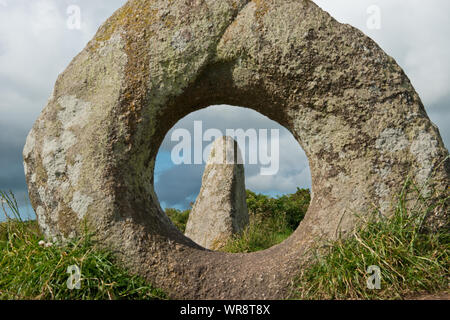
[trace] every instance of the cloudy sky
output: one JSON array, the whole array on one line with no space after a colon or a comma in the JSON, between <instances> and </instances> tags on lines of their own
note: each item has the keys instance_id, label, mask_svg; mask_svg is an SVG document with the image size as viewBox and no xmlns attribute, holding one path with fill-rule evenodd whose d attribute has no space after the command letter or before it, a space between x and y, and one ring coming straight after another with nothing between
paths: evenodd
<instances>
[{"instance_id":1,"label":"cloudy sky","mask_svg":"<svg viewBox=\"0 0 450 320\"><path fill-rule=\"evenodd\" d=\"M21 154L27 133L47 101L57 76L92 37L101 23L127 1L119 0L0 0L0 130L0 190L12 190L16 195L25 214L33 212L26 202L26 190ZM450 20L447 16L450 11L450 0L314 0L341 22L348 23L358 28L371 37L404 68L421 97L432 120L437 124L446 145L450 145L450 88L449 84L450 70ZM204 129L215 128L221 130L237 128L279 129L280 167L278 174L273 176L260 176L258 166L246 166L246 186L255 191L274 195L296 191L296 187L310 187L310 177L306 156L288 131L258 113L246 109L226 106L216 106L192 114L179 122L175 127L191 129L195 120L202 120ZM202 165L174 165L171 160L171 151L174 145L170 131L160 150L155 171L156 191L163 206L183 208L196 198L201 183ZM78 12L81 20L77 20Z\"/></svg>"}]
</instances>

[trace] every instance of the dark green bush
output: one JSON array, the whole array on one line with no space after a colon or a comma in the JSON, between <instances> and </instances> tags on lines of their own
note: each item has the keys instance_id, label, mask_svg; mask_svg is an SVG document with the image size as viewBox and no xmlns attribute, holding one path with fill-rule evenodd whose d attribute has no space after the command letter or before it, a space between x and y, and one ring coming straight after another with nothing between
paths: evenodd
<instances>
[{"instance_id":1,"label":"dark green bush","mask_svg":"<svg viewBox=\"0 0 450 320\"><path fill-rule=\"evenodd\" d=\"M165 210L166 213L179 230L184 233L185 231L187 221L189 216L190 210L186 210L182 211L177 209L171 208L169 208Z\"/></svg>"},{"instance_id":2,"label":"dark green bush","mask_svg":"<svg viewBox=\"0 0 450 320\"><path fill-rule=\"evenodd\" d=\"M250 215L260 215L265 218L272 217L279 217L284 220L290 229L295 230L305 215L309 206L310 200L310 193L309 189L300 189L298 187L296 192L292 194L284 195L280 197L273 198L262 194L257 194L247 189L247 204Z\"/></svg>"},{"instance_id":3,"label":"dark green bush","mask_svg":"<svg viewBox=\"0 0 450 320\"><path fill-rule=\"evenodd\" d=\"M222 250L235 253L240 252L252 252L266 249L283 241L292 234L306 214L310 201L310 192L306 189L298 189L295 193L274 198L261 194L257 194L247 189L247 203L250 219L250 223L245 229L242 234L236 236L228 242Z\"/></svg>"}]
</instances>

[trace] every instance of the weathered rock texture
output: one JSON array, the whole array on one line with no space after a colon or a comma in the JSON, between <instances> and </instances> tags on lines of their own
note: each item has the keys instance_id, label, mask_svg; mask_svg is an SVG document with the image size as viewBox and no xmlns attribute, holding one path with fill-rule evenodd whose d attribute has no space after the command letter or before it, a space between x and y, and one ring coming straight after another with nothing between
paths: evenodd
<instances>
[{"instance_id":1,"label":"weathered rock texture","mask_svg":"<svg viewBox=\"0 0 450 320\"><path fill-rule=\"evenodd\" d=\"M191 211L187 222L185 235L200 245L208 249L215 250L219 249L234 235L241 233L249 221L246 198L244 168L239 147L236 141L230 137L221 137L213 142L210 153L203 176L201 190Z\"/></svg>"},{"instance_id":2,"label":"weathered rock texture","mask_svg":"<svg viewBox=\"0 0 450 320\"><path fill-rule=\"evenodd\" d=\"M450 171L448 155L436 126L429 120L421 100L403 71L379 46L357 29L338 22L311 1L303 0L130 0L102 25L96 35L58 78L48 103L29 134L24 151L25 167L30 197L41 227L48 238L65 238L77 236L86 224L103 245L112 248L124 264L176 298L283 298L306 253L316 239L332 239L342 232L352 230L357 222L356 214L369 214L375 205L388 214L388 204L398 193L407 175L420 184L430 182L430 188L447 193ZM282 243L267 250L249 254L230 254L205 250L179 232L160 208L153 186L153 170L158 149L166 133L180 119L191 112L215 104L229 104L252 108L288 128L304 149L309 159L312 178L312 201L306 216L292 236ZM435 227L448 221L448 206L442 206L430 213L429 219Z\"/></svg>"}]
</instances>

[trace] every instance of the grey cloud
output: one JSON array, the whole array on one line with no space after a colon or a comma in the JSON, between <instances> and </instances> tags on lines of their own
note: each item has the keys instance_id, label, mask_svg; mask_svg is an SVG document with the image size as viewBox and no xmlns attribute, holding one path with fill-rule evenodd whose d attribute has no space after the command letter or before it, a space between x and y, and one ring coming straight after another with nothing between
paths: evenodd
<instances>
[{"instance_id":1,"label":"grey cloud","mask_svg":"<svg viewBox=\"0 0 450 320\"><path fill-rule=\"evenodd\" d=\"M24 205L27 201L27 194L24 171L22 157L22 151L25 139L28 129L21 126L16 127L12 124L8 124L1 120L0 121L0 126L2 133L0 136L0 190L5 191L11 191L15 194L20 205Z\"/></svg>"},{"instance_id":2,"label":"grey cloud","mask_svg":"<svg viewBox=\"0 0 450 320\"><path fill-rule=\"evenodd\" d=\"M7 6L0 6L0 127L1 131L0 140L0 190L10 190L14 192L20 204L25 206L27 191L23 169L22 158L22 151L26 137L34 122L45 105L58 75L94 34L99 25L117 9L126 0L92 1L83 0L77 1L41 0L37 1L21 0L7 1ZM66 26L67 12L67 6L73 4L80 5L83 23L82 30L69 30Z\"/></svg>"},{"instance_id":3,"label":"grey cloud","mask_svg":"<svg viewBox=\"0 0 450 320\"><path fill-rule=\"evenodd\" d=\"M201 184L201 177L203 173L204 167L203 165L179 165L162 172L158 177L158 181L155 185L155 190L161 203L165 204L168 207L179 207L188 208L190 202L194 200L200 190Z\"/></svg>"},{"instance_id":4,"label":"grey cloud","mask_svg":"<svg viewBox=\"0 0 450 320\"><path fill-rule=\"evenodd\" d=\"M437 125L445 145L449 150L450 146L450 93L448 96L442 99L437 103L432 106L428 111L428 115L435 125Z\"/></svg>"}]
</instances>

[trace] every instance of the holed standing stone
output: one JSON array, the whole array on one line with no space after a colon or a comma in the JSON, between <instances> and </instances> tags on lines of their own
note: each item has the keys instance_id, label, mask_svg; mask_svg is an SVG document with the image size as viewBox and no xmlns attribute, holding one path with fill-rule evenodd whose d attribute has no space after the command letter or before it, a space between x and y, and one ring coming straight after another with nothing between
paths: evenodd
<instances>
[{"instance_id":1,"label":"holed standing stone","mask_svg":"<svg viewBox=\"0 0 450 320\"><path fill-rule=\"evenodd\" d=\"M318 241L330 241L350 232L370 218L376 208L385 216L392 214L391 204L402 190L407 176L430 194L437 204L427 215L425 225L431 229L441 228L449 223L448 196L450 177L449 154L436 127L430 120L419 96L401 67L371 39L349 24L341 24L310 0L212 0L202 1L130 0L102 25L95 36L59 76L47 104L29 133L23 153L29 196L41 229L48 239L69 239L82 235L88 229L98 244L114 252L118 262L163 290L172 298L195 299L278 299L287 297L291 285ZM253 109L286 127L293 135L307 154L311 171L312 199L306 215L295 232L284 242L261 252L236 254L206 250L182 234L162 210L154 190L154 166L160 145L168 131L181 119L192 112L215 104L229 104Z\"/></svg>"}]
</instances>

